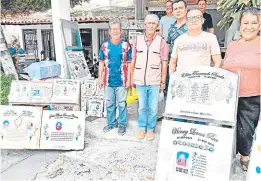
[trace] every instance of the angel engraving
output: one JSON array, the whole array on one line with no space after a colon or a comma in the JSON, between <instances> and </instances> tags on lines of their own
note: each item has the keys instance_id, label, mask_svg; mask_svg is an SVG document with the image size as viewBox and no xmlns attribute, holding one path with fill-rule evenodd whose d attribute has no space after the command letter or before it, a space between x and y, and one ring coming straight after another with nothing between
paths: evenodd
<instances>
[{"instance_id":1,"label":"angel engraving","mask_svg":"<svg viewBox=\"0 0 261 181\"><path fill-rule=\"evenodd\" d=\"M78 141L78 137L81 136L82 129L81 125L78 125L77 129L78 131L76 134L76 138L75 136L76 141Z\"/></svg>"}]
</instances>

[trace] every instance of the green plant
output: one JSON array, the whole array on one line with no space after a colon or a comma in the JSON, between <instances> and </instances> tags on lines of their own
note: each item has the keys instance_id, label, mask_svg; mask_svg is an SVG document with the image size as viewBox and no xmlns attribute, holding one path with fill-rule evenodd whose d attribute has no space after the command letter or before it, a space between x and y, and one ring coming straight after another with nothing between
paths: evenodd
<instances>
[{"instance_id":1,"label":"green plant","mask_svg":"<svg viewBox=\"0 0 261 181\"><path fill-rule=\"evenodd\" d=\"M2 0L1 3L1 13L24 13L29 14L33 12L43 12L48 10L51 9L51 0ZM86 1L87 2L91 1L89 0L70 0L71 7L72 7Z\"/></svg>"},{"instance_id":2,"label":"green plant","mask_svg":"<svg viewBox=\"0 0 261 181\"><path fill-rule=\"evenodd\" d=\"M8 97L10 90L11 82L14 78L13 74L8 76L6 75L2 72L0 74L0 105L7 105L8 103Z\"/></svg>"},{"instance_id":3,"label":"green plant","mask_svg":"<svg viewBox=\"0 0 261 181\"><path fill-rule=\"evenodd\" d=\"M260 7L260 0L218 0L217 3L217 11L221 12L222 16L222 18L217 24L217 26L221 29L225 31L228 30L232 23L234 19L239 19L240 16L242 11L247 7L261 8Z\"/></svg>"}]
</instances>

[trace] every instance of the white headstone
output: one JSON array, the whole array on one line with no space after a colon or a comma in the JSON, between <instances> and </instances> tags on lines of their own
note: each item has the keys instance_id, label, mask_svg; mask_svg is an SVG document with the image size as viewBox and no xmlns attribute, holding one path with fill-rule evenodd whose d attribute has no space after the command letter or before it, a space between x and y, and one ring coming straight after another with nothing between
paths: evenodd
<instances>
[{"instance_id":1,"label":"white headstone","mask_svg":"<svg viewBox=\"0 0 261 181\"><path fill-rule=\"evenodd\" d=\"M100 118L100 113L96 114L96 109L94 108L97 107L97 101L99 101L98 105L102 101L103 103L104 99L104 88L99 88L97 85L97 79L89 79L85 81L81 85L81 110L86 112L87 111L89 116L92 115L98 115ZM89 105L89 103L93 103L96 105ZM88 110L90 109L95 109L95 110ZM103 110L103 107L102 108Z\"/></svg>"},{"instance_id":2,"label":"white headstone","mask_svg":"<svg viewBox=\"0 0 261 181\"><path fill-rule=\"evenodd\" d=\"M9 98L9 103L28 103L30 101L31 89L31 84L27 81L12 81L10 89Z\"/></svg>"},{"instance_id":3,"label":"white headstone","mask_svg":"<svg viewBox=\"0 0 261 181\"><path fill-rule=\"evenodd\" d=\"M102 100L104 100L105 92L105 91L104 87L101 88L97 87L97 90L95 94L95 98Z\"/></svg>"},{"instance_id":4,"label":"white headstone","mask_svg":"<svg viewBox=\"0 0 261 181\"><path fill-rule=\"evenodd\" d=\"M9 149L39 149L40 134L41 124L42 108L38 107L20 106L6 106L0 105L0 115L1 125L0 129L1 135L0 148Z\"/></svg>"},{"instance_id":5,"label":"white headstone","mask_svg":"<svg viewBox=\"0 0 261 181\"><path fill-rule=\"evenodd\" d=\"M222 69L210 67L201 67L197 68L189 69L182 71L178 71L171 75L169 83L168 94L166 103L166 107L165 114L169 114L174 115L210 119L214 120L231 122L235 122L237 102L238 90L238 75L232 73Z\"/></svg>"},{"instance_id":6,"label":"white headstone","mask_svg":"<svg viewBox=\"0 0 261 181\"><path fill-rule=\"evenodd\" d=\"M41 136L41 141L40 148L43 149L47 149L68 150L80 150L84 148L84 144L85 122L85 113L81 111L43 111L42 123Z\"/></svg>"},{"instance_id":7,"label":"white headstone","mask_svg":"<svg viewBox=\"0 0 261 181\"><path fill-rule=\"evenodd\" d=\"M42 82L32 82L31 90L30 95L30 103L36 103L40 104L44 103L48 104L50 101L52 96L53 86L52 82L44 82L40 81Z\"/></svg>"},{"instance_id":8,"label":"white headstone","mask_svg":"<svg viewBox=\"0 0 261 181\"><path fill-rule=\"evenodd\" d=\"M97 81L94 79L90 80L92 79L89 79L85 81L81 84L81 97L86 98L86 97L90 97L94 96L97 89Z\"/></svg>"},{"instance_id":9,"label":"white headstone","mask_svg":"<svg viewBox=\"0 0 261 181\"><path fill-rule=\"evenodd\" d=\"M234 151L235 142L234 142L234 129L230 129L219 127L187 123L167 120L163 120L161 129L156 175L156 180L163 180L202 181L209 181L216 180L229 181L230 175L233 169L231 168L233 160L232 154Z\"/></svg>"},{"instance_id":10,"label":"white headstone","mask_svg":"<svg viewBox=\"0 0 261 181\"><path fill-rule=\"evenodd\" d=\"M88 116L102 117L103 115L103 106L104 108L103 100L92 99L88 101L88 112L87 110Z\"/></svg>"},{"instance_id":11,"label":"white headstone","mask_svg":"<svg viewBox=\"0 0 261 181\"><path fill-rule=\"evenodd\" d=\"M67 104L50 104L52 105L48 105L50 106L50 110L53 111L80 111L80 107L79 105Z\"/></svg>"},{"instance_id":12,"label":"white headstone","mask_svg":"<svg viewBox=\"0 0 261 181\"><path fill-rule=\"evenodd\" d=\"M52 96L52 91L53 86L52 82L48 81L12 81L10 90L9 99L9 103L28 103L43 104L47 104L49 103Z\"/></svg>"},{"instance_id":13,"label":"white headstone","mask_svg":"<svg viewBox=\"0 0 261 181\"><path fill-rule=\"evenodd\" d=\"M73 77L71 78L78 79L90 77L90 73L85 59L82 51L66 51L66 53L67 61L71 76Z\"/></svg>"},{"instance_id":14,"label":"white headstone","mask_svg":"<svg viewBox=\"0 0 261 181\"><path fill-rule=\"evenodd\" d=\"M79 104L80 102L80 83L78 80L72 79L54 79L53 82L53 96L51 100L52 103L58 103L75 104Z\"/></svg>"},{"instance_id":15,"label":"white headstone","mask_svg":"<svg viewBox=\"0 0 261 181\"><path fill-rule=\"evenodd\" d=\"M87 113L87 109L88 99L86 98L81 98L81 111L82 111L86 113Z\"/></svg>"},{"instance_id":16,"label":"white headstone","mask_svg":"<svg viewBox=\"0 0 261 181\"><path fill-rule=\"evenodd\" d=\"M5 51L1 51L0 61L1 65L3 68L5 74L8 75L13 75L16 80L18 80L18 76L15 66L11 57L11 56L7 50L3 50Z\"/></svg>"},{"instance_id":17,"label":"white headstone","mask_svg":"<svg viewBox=\"0 0 261 181\"><path fill-rule=\"evenodd\" d=\"M0 43L0 51L6 51L7 49L5 43Z\"/></svg>"}]
</instances>

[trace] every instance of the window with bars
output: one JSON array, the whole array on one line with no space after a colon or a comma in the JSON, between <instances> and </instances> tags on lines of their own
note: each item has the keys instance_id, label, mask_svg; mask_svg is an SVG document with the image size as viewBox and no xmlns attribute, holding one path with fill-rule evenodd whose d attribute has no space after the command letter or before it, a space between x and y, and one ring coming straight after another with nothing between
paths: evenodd
<instances>
[{"instance_id":1,"label":"window with bars","mask_svg":"<svg viewBox=\"0 0 261 181\"><path fill-rule=\"evenodd\" d=\"M32 59L38 59L38 46L37 37L37 33L36 29L25 29L27 30L23 30L23 39L25 52L29 55L28 56L32 57Z\"/></svg>"},{"instance_id":2,"label":"window with bars","mask_svg":"<svg viewBox=\"0 0 261 181\"><path fill-rule=\"evenodd\" d=\"M54 43L53 30L43 30L41 31L42 37L42 41L43 51L41 53L41 58L42 56L44 60L48 59L49 60L53 60L57 59L55 57L55 48Z\"/></svg>"},{"instance_id":3,"label":"window with bars","mask_svg":"<svg viewBox=\"0 0 261 181\"><path fill-rule=\"evenodd\" d=\"M109 30L107 29L100 29L98 30L99 42L98 40L99 46L100 46L103 41L107 39L109 39ZM128 30L122 30L122 38L126 39L127 41L129 37L128 36Z\"/></svg>"},{"instance_id":4,"label":"window with bars","mask_svg":"<svg viewBox=\"0 0 261 181\"><path fill-rule=\"evenodd\" d=\"M92 40L92 29L88 28L90 29L86 28L88 29L80 29L80 32L82 44L84 55L86 60L89 59L93 59L93 49L92 45L93 47Z\"/></svg>"}]
</instances>

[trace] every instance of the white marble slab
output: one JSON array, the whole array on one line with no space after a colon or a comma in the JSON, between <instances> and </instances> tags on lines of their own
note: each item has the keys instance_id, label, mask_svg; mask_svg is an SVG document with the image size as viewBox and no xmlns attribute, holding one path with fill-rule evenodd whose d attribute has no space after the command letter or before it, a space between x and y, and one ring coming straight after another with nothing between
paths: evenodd
<instances>
[{"instance_id":1,"label":"white marble slab","mask_svg":"<svg viewBox=\"0 0 261 181\"><path fill-rule=\"evenodd\" d=\"M0 148L9 149L39 149L40 134L41 124L42 108L38 107L22 106L6 106L0 105L0 117L1 125L0 129L1 135Z\"/></svg>"},{"instance_id":2,"label":"white marble slab","mask_svg":"<svg viewBox=\"0 0 261 181\"><path fill-rule=\"evenodd\" d=\"M45 149L68 150L82 150L84 147L85 120L85 113L82 111L43 111L41 137L40 149Z\"/></svg>"},{"instance_id":3,"label":"white marble slab","mask_svg":"<svg viewBox=\"0 0 261 181\"><path fill-rule=\"evenodd\" d=\"M182 71L178 71L171 75L169 83L168 93L167 97L165 113L169 114L199 118L209 119L222 121L235 122L237 104L238 90L238 77L237 75L222 69L210 67L200 67Z\"/></svg>"},{"instance_id":4,"label":"white marble slab","mask_svg":"<svg viewBox=\"0 0 261 181\"><path fill-rule=\"evenodd\" d=\"M194 181L218 180L229 181L234 159L232 156L235 151L234 148L234 129L230 129L226 128L180 122L167 120L163 120L161 128L156 175L156 180L171 180Z\"/></svg>"},{"instance_id":5,"label":"white marble slab","mask_svg":"<svg viewBox=\"0 0 261 181\"><path fill-rule=\"evenodd\" d=\"M58 103L75 104L79 104L80 102L80 83L78 80L70 79L54 79L53 82L53 96L51 100L51 103Z\"/></svg>"}]
</instances>

